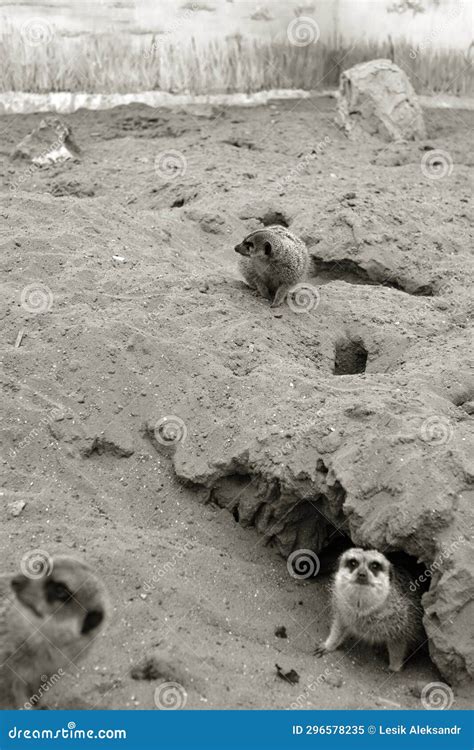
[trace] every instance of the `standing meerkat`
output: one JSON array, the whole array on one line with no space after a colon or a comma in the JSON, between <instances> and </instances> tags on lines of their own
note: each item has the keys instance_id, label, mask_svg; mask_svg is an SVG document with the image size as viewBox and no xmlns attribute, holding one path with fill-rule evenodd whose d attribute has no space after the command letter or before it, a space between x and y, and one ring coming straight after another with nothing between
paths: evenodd
<instances>
[{"instance_id":1,"label":"standing meerkat","mask_svg":"<svg viewBox=\"0 0 474 750\"><path fill-rule=\"evenodd\" d=\"M275 225L256 230L245 237L234 249L243 257L239 259L239 268L249 286L257 290L264 298L272 300L271 307L280 306L284 301L289 290L303 278L308 270L309 258L307 249L303 241L294 235L287 229L279 225Z\"/></svg>"},{"instance_id":2,"label":"standing meerkat","mask_svg":"<svg viewBox=\"0 0 474 750\"><path fill-rule=\"evenodd\" d=\"M67 556L48 558L48 563L43 565L43 573L37 568L33 578L23 574L0 577L0 708L17 708L35 706L44 691L44 684L78 659L88 650L103 624L108 608L108 601L105 588L89 566L83 562Z\"/></svg>"},{"instance_id":3,"label":"standing meerkat","mask_svg":"<svg viewBox=\"0 0 474 750\"><path fill-rule=\"evenodd\" d=\"M376 550L364 550L360 548L352 548L343 553L339 560L338 567L332 585L332 597L333 619L328 638L315 651L317 657L335 650L350 636L370 644L386 644L389 656L389 669L396 672L402 668L405 659L420 646L424 638L420 597L417 593L410 590L410 577L404 570L394 567L384 555Z\"/></svg>"}]
</instances>

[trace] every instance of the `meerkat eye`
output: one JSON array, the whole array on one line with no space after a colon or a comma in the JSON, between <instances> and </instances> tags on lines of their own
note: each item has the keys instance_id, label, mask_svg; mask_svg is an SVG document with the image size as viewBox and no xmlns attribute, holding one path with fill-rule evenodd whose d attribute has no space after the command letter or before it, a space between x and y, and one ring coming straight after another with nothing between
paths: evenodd
<instances>
[{"instance_id":1,"label":"meerkat eye","mask_svg":"<svg viewBox=\"0 0 474 750\"><path fill-rule=\"evenodd\" d=\"M373 573L377 574L382 568L382 567L381 563L374 561L371 564L370 562L369 568Z\"/></svg>"},{"instance_id":2,"label":"meerkat eye","mask_svg":"<svg viewBox=\"0 0 474 750\"><path fill-rule=\"evenodd\" d=\"M82 634L86 634L97 627L102 621L104 617L102 610L92 610L86 614L83 624L81 632Z\"/></svg>"},{"instance_id":3,"label":"meerkat eye","mask_svg":"<svg viewBox=\"0 0 474 750\"><path fill-rule=\"evenodd\" d=\"M355 558L352 558L347 561L346 566L349 570L354 570L358 567L359 563L358 562Z\"/></svg>"},{"instance_id":4,"label":"meerkat eye","mask_svg":"<svg viewBox=\"0 0 474 750\"><path fill-rule=\"evenodd\" d=\"M46 598L48 603L61 602L66 602L70 600L73 596L69 589L65 585L60 582L50 580L46 584Z\"/></svg>"},{"instance_id":5,"label":"meerkat eye","mask_svg":"<svg viewBox=\"0 0 474 750\"><path fill-rule=\"evenodd\" d=\"M272 251L272 247L270 242L265 242L264 245L264 251L267 256L269 256L270 255Z\"/></svg>"},{"instance_id":6,"label":"meerkat eye","mask_svg":"<svg viewBox=\"0 0 474 750\"><path fill-rule=\"evenodd\" d=\"M254 245L253 242L250 241L246 243L247 248L251 250L254 249Z\"/></svg>"}]
</instances>

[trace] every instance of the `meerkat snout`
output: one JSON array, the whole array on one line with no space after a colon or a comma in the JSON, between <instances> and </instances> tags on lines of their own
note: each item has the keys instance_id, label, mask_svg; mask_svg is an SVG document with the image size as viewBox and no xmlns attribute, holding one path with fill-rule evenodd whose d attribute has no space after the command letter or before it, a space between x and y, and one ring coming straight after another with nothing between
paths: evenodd
<instances>
[{"instance_id":1,"label":"meerkat snout","mask_svg":"<svg viewBox=\"0 0 474 750\"><path fill-rule=\"evenodd\" d=\"M357 582L361 584L370 585L370 583L368 577L367 571L363 570L359 570L357 574Z\"/></svg>"},{"instance_id":2,"label":"meerkat snout","mask_svg":"<svg viewBox=\"0 0 474 750\"><path fill-rule=\"evenodd\" d=\"M72 666L88 651L107 618L109 606L108 599L104 585L90 567L85 563L68 556L52 557L44 571L31 577L22 573L12 577L0 577L0 707L20 708L41 694L41 685L53 675Z\"/></svg>"},{"instance_id":3,"label":"meerkat snout","mask_svg":"<svg viewBox=\"0 0 474 750\"><path fill-rule=\"evenodd\" d=\"M248 257L249 253L249 249L245 247L244 243L239 243L234 247L234 251L240 254Z\"/></svg>"},{"instance_id":4,"label":"meerkat snout","mask_svg":"<svg viewBox=\"0 0 474 750\"><path fill-rule=\"evenodd\" d=\"M272 252L272 245L270 241L259 236L263 233L254 233L253 240L246 239L242 242L236 245L234 251L246 257L256 259L260 257L264 259L270 257Z\"/></svg>"}]
</instances>

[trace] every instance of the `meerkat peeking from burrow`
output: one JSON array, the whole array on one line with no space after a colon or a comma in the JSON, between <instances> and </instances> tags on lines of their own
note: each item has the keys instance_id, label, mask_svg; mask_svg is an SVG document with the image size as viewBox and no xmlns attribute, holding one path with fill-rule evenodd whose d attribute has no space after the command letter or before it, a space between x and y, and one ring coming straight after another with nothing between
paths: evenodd
<instances>
[{"instance_id":1,"label":"meerkat peeking from burrow","mask_svg":"<svg viewBox=\"0 0 474 750\"><path fill-rule=\"evenodd\" d=\"M51 677L63 674L61 670L75 665L91 645L103 625L108 609L108 600L104 586L86 563L67 556L58 556L50 559L42 574L35 571L34 578L23 574L0 577L0 708L36 707L44 690L44 685Z\"/></svg>"},{"instance_id":2,"label":"meerkat peeking from burrow","mask_svg":"<svg viewBox=\"0 0 474 750\"><path fill-rule=\"evenodd\" d=\"M376 550L365 550L353 547L342 554L332 585L332 601L333 619L328 639L314 650L317 657L338 649L349 636L372 645L385 644L388 649L390 670L395 672L401 669L406 658L420 646L424 639L422 620L422 610L419 593L410 590L410 577L403 569L395 568L383 554Z\"/></svg>"},{"instance_id":3,"label":"meerkat peeking from burrow","mask_svg":"<svg viewBox=\"0 0 474 750\"><path fill-rule=\"evenodd\" d=\"M275 225L256 230L245 237L234 249L243 257L239 259L239 268L249 286L257 290L260 295L267 299L272 300L271 307L276 307L282 305L289 290L295 285L302 280L307 272L309 264L309 257L307 249L303 241L294 235L286 227Z\"/></svg>"}]
</instances>

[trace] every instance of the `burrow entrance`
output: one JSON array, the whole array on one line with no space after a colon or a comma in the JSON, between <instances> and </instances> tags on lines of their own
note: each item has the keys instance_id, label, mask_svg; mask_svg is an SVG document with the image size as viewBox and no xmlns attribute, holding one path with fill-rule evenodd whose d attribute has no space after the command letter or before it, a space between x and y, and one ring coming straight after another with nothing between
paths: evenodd
<instances>
[{"instance_id":1,"label":"burrow entrance","mask_svg":"<svg viewBox=\"0 0 474 750\"><path fill-rule=\"evenodd\" d=\"M433 296L436 292L431 284L419 284L414 280L406 281L401 279L389 278L374 278L354 260L345 258L335 261L327 261L311 252L311 257L312 267L311 271L313 275L319 279L322 283L339 280L352 284L365 285L384 286L398 290L416 296Z\"/></svg>"},{"instance_id":2,"label":"burrow entrance","mask_svg":"<svg viewBox=\"0 0 474 750\"><path fill-rule=\"evenodd\" d=\"M360 338L347 339L337 341L335 347L334 375L347 375L360 374L365 372L368 358L368 352L364 346Z\"/></svg>"},{"instance_id":3,"label":"burrow entrance","mask_svg":"<svg viewBox=\"0 0 474 750\"><path fill-rule=\"evenodd\" d=\"M273 210L268 210L260 219L264 226L279 225L288 228L290 223L289 219L282 212Z\"/></svg>"}]
</instances>

